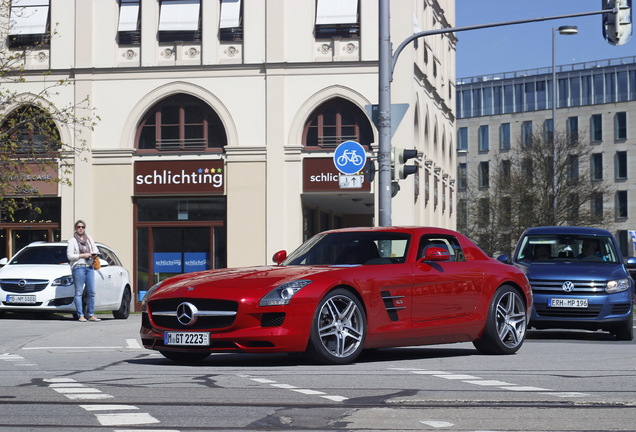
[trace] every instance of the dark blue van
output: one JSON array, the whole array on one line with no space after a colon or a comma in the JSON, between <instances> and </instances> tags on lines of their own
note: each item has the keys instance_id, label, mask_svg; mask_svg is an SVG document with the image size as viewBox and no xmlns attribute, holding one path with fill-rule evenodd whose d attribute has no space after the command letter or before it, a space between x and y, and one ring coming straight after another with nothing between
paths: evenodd
<instances>
[{"instance_id":1,"label":"dark blue van","mask_svg":"<svg viewBox=\"0 0 636 432\"><path fill-rule=\"evenodd\" d=\"M619 340L633 340L633 330L634 282L628 272L616 240L609 231L594 228L553 226L529 228L523 233L511 258L505 255L498 258L502 261L512 263L525 272L531 284L533 295L533 306L529 325L536 329L557 328L598 330L608 331Z\"/></svg>"}]
</instances>

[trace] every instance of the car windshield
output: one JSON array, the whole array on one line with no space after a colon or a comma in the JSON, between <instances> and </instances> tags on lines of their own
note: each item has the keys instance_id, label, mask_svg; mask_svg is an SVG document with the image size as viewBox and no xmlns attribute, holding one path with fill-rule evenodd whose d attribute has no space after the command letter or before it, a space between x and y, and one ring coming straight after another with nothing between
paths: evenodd
<instances>
[{"instance_id":1,"label":"car windshield","mask_svg":"<svg viewBox=\"0 0 636 432\"><path fill-rule=\"evenodd\" d=\"M43 246L39 247L27 247L16 254L10 262L9 265L21 265L44 264L68 264L68 261L66 251L66 247L62 246Z\"/></svg>"},{"instance_id":2,"label":"car windshield","mask_svg":"<svg viewBox=\"0 0 636 432\"><path fill-rule=\"evenodd\" d=\"M376 264L388 264L404 262L411 236L407 233L378 232L372 231L370 232L348 232L320 234L311 238L289 256L282 265L345 265Z\"/></svg>"},{"instance_id":3,"label":"car windshield","mask_svg":"<svg viewBox=\"0 0 636 432\"><path fill-rule=\"evenodd\" d=\"M619 259L611 237L606 236L564 235L533 235L524 237L518 251L516 261L536 262L577 261L602 262L609 263L618 263Z\"/></svg>"}]
</instances>

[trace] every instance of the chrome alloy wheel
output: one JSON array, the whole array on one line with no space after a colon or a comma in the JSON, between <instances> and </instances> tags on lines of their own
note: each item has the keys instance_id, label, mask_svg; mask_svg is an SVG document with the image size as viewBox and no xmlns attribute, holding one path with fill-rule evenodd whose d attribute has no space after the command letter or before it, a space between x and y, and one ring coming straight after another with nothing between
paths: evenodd
<instances>
[{"instance_id":1,"label":"chrome alloy wheel","mask_svg":"<svg viewBox=\"0 0 636 432\"><path fill-rule=\"evenodd\" d=\"M323 346L331 355L341 358L345 358L357 351L364 339L365 325L365 321L364 316L357 303L351 298L345 295L334 295L326 300L319 312L318 317L318 335Z\"/></svg>"},{"instance_id":2,"label":"chrome alloy wheel","mask_svg":"<svg viewBox=\"0 0 636 432\"><path fill-rule=\"evenodd\" d=\"M509 291L500 297L496 305L496 331L501 342L506 346L513 349L523 342L527 324L526 319L525 305L516 291Z\"/></svg>"}]
</instances>

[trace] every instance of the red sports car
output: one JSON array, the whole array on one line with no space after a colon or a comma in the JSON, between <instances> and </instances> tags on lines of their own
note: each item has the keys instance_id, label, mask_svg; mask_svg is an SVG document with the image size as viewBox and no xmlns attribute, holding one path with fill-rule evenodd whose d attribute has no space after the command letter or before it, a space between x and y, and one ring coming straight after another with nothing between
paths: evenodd
<instances>
[{"instance_id":1,"label":"red sports car","mask_svg":"<svg viewBox=\"0 0 636 432\"><path fill-rule=\"evenodd\" d=\"M465 236L451 230L420 227L378 227L373 228L350 228L323 232L308 240L289 256L283 250L273 256L278 265L204 271L179 275L160 282L148 291L142 302L141 340L146 348L157 350L169 359L186 362L202 360L212 353L225 352L265 353L304 352L315 361L333 364L353 362L363 349L449 343L471 341L480 352L490 354L513 354L523 343L532 302L529 282L520 270L490 258Z\"/></svg>"}]
</instances>

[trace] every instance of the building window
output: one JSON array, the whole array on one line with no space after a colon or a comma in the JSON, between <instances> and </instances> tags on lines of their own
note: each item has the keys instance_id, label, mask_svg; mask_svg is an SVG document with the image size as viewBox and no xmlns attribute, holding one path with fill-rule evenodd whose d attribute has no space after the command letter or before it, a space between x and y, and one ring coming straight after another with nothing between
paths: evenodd
<instances>
[{"instance_id":1,"label":"building window","mask_svg":"<svg viewBox=\"0 0 636 432\"><path fill-rule=\"evenodd\" d=\"M567 162L567 177L569 181L574 182L578 180L579 176L579 159L578 155L569 155Z\"/></svg>"},{"instance_id":2,"label":"building window","mask_svg":"<svg viewBox=\"0 0 636 432\"><path fill-rule=\"evenodd\" d=\"M591 155L591 174L592 180L598 181L603 180L603 157L602 153L595 153Z\"/></svg>"},{"instance_id":3,"label":"building window","mask_svg":"<svg viewBox=\"0 0 636 432\"><path fill-rule=\"evenodd\" d=\"M487 161L482 161L484 162L480 162L479 167L478 175L479 187L482 188L488 188L489 186L489 162Z\"/></svg>"},{"instance_id":4,"label":"building window","mask_svg":"<svg viewBox=\"0 0 636 432\"><path fill-rule=\"evenodd\" d=\"M478 150L481 152L485 152L489 151L489 126L487 125L483 125L479 127L478 132Z\"/></svg>"},{"instance_id":5,"label":"building window","mask_svg":"<svg viewBox=\"0 0 636 432\"><path fill-rule=\"evenodd\" d=\"M523 121L521 125L521 142L522 146L527 147L531 145L532 143L533 137L533 133L532 129L533 129L532 121Z\"/></svg>"},{"instance_id":6,"label":"building window","mask_svg":"<svg viewBox=\"0 0 636 432\"><path fill-rule=\"evenodd\" d=\"M465 163L459 163L458 166L457 180L458 182L458 189L462 190L467 188L467 164Z\"/></svg>"},{"instance_id":7,"label":"building window","mask_svg":"<svg viewBox=\"0 0 636 432\"><path fill-rule=\"evenodd\" d=\"M221 0L220 33L220 41L243 41L242 11L242 0Z\"/></svg>"},{"instance_id":8,"label":"building window","mask_svg":"<svg viewBox=\"0 0 636 432\"><path fill-rule=\"evenodd\" d=\"M566 122L566 136L568 143L573 144L578 142L578 117L569 117Z\"/></svg>"},{"instance_id":9,"label":"building window","mask_svg":"<svg viewBox=\"0 0 636 432\"><path fill-rule=\"evenodd\" d=\"M503 151L510 150L510 123L504 123L500 125L499 132L499 148Z\"/></svg>"},{"instance_id":10,"label":"building window","mask_svg":"<svg viewBox=\"0 0 636 432\"><path fill-rule=\"evenodd\" d=\"M590 123L590 139L594 142L598 142L602 141L602 114L595 114L591 116Z\"/></svg>"},{"instance_id":11,"label":"building window","mask_svg":"<svg viewBox=\"0 0 636 432\"><path fill-rule=\"evenodd\" d=\"M322 104L312 113L304 127L303 136L303 145L308 148L333 148L345 141L352 140L368 147L373 141L373 133L367 117L356 105L342 98L335 98Z\"/></svg>"},{"instance_id":12,"label":"building window","mask_svg":"<svg viewBox=\"0 0 636 432\"><path fill-rule=\"evenodd\" d=\"M11 0L10 18L8 36L8 48L35 47L39 47L48 46L50 35L49 0Z\"/></svg>"},{"instance_id":13,"label":"building window","mask_svg":"<svg viewBox=\"0 0 636 432\"><path fill-rule=\"evenodd\" d=\"M478 225L481 227L487 227L490 223L490 202L489 198L480 198L478 202Z\"/></svg>"},{"instance_id":14,"label":"building window","mask_svg":"<svg viewBox=\"0 0 636 432\"><path fill-rule=\"evenodd\" d=\"M623 181L627 179L627 151L617 151L615 157L615 179L618 181Z\"/></svg>"},{"instance_id":15,"label":"building window","mask_svg":"<svg viewBox=\"0 0 636 432\"><path fill-rule=\"evenodd\" d=\"M40 157L43 155L55 154L61 147L59 131L48 113L37 107L29 105L25 105L16 109L7 116L5 118L0 131L0 153L21 157Z\"/></svg>"},{"instance_id":16,"label":"building window","mask_svg":"<svg viewBox=\"0 0 636 432\"><path fill-rule=\"evenodd\" d=\"M194 151L221 150L227 143L227 139L225 129L218 115L206 104L194 96L186 95L175 95L161 101L151 108L143 119L138 128L136 141L138 150L171 151Z\"/></svg>"},{"instance_id":17,"label":"building window","mask_svg":"<svg viewBox=\"0 0 636 432\"><path fill-rule=\"evenodd\" d=\"M358 38L360 34L359 7L358 0L316 0L316 15L315 36L317 39L322 38L343 37L341 38Z\"/></svg>"},{"instance_id":18,"label":"building window","mask_svg":"<svg viewBox=\"0 0 636 432\"><path fill-rule=\"evenodd\" d=\"M627 121L626 112L617 112L614 117L614 122L615 140L627 140Z\"/></svg>"},{"instance_id":19,"label":"building window","mask_svg":"<svg viewBox=\"0 0 636 432\"><path fill-rule=\"evenodd\" d=\"M457 136L458 134L457 143L457 150L460 151L467 151L468 149L468 128L466 127L462 127L458 129Z\"/></svg>"},{"instance_id":20,"label":"building window","mask_svg":"<svg viewBox=\"0 0 636 432\"><path fill-rule=\"evenodd\" d=\"M124 45L137 45L141 43L140 22L140 0L120 0L120 10L118 28L118 43Z\"/></svg>"},{"instance_id":21,"label":"building window","mask_svg":"<svg viewBox=\"0 0 636 432\"><path fill-rule=\"evenodd\" d=\"M554 129L553 125L554 125L553 119L545 119L543 125L543 138L545 143L552 143L553 138L554 134Z\"/></svg>"},{"instance_id":22,"label":"building window","mask_svg":"<svg viewBox=\"0 0 636 432\"><path fill-rule=\"evenodd\" d=\"M159 42L163 43L182 42L190 42L201 41L200 2L200 0L161 0L159 23Z\"/></svg>"},{"instance_id":23,"label":"building window","mask_svg":"<svg viewBox=\"0 0 636 432\"><path fill-rule=\"evenodd\" d=\"M591 216L594 221L598 222L603 220L604 206L604 201L602 193L595 193L591 199Z\"/></svg>"},{"instance_id":24,"label":"building window","mask_svg":"<svg viewBox=\"0 0 636 432\"><path fill-rule=\"evenodd\" d=\"M501 180L504 185L509 183L511 179L511 161L509 160L502 160L500 163L500 172Z\"/></svg>"},{"instance_id":25,"label":"building window","mask_svg":"<svg viewBox=\"0 0 636 432\"><path fill-rule=\"evenodd\" d=\"M616 217L620 219L624 219L628 217L628 205L627 198L628 200L627 191L616 191L615 202Z\"/></svg>"}]
</instances>

